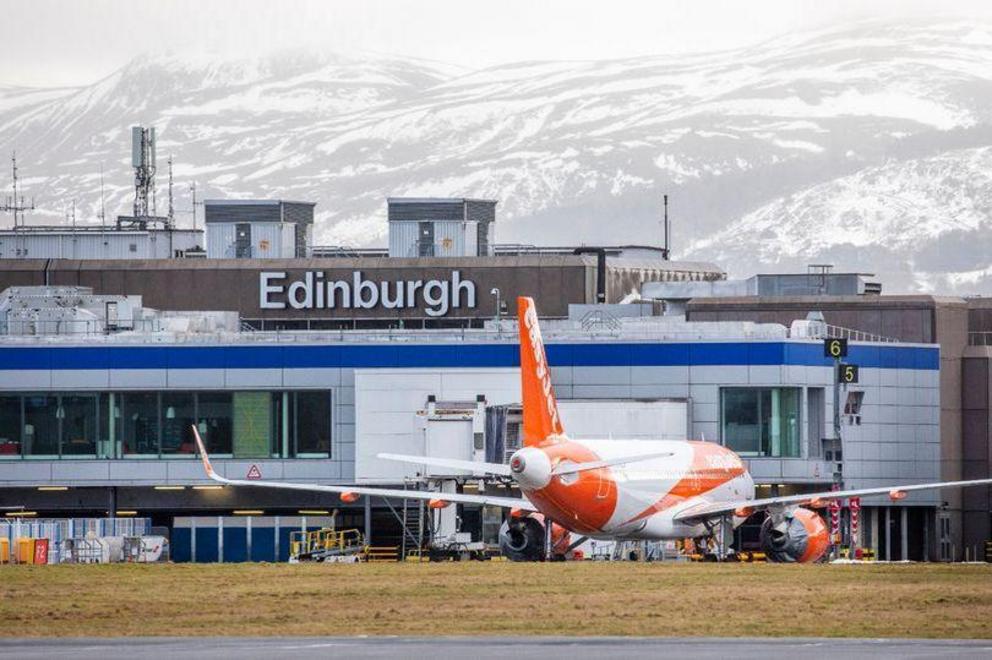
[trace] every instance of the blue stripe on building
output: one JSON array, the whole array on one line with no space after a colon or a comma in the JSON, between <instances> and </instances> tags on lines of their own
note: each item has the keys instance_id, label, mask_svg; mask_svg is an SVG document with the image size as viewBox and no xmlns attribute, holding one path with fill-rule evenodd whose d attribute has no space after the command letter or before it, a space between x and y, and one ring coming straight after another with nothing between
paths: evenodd
<instances>
[{"instance_id":1,"label":"blue stripe on building","mask_svg":"<svg viewBox=\"0 0 992 660\"><path fill-rule=\"evenodd\" d=\"M0 370L189 369L289 368L402 368L515 367L519 365L518 346L511 344L407 344L385 343L381 345L176 346L162 347L132 346L95 347L0 347ZM821 343L788 342L615 343L553 343L547 346L548 361L554 366L725 366L771 365L829 366L832 362L824 357ZM847 360L864 368L939 369L939 347L852 345Z\"/></svg>"}]
</instances>

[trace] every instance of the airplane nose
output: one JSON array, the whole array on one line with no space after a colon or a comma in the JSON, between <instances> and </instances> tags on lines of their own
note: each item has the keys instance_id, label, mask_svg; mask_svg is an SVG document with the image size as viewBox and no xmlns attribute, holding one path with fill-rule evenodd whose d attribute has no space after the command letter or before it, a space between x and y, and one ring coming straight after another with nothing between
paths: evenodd
<instances>
[{"instance_id":1,"label":"airplane nose","mask_svg":"<svg viewBox=\"0 0 992 660\"><path fill-rule=\"evenodd\" d=\"M532 490L543 488L551 481L552 466L548 457L542 450L532 447L525 447L514 453L509 462L511 472L514 478L522 488Z\"/></svg>"}]
</instances>

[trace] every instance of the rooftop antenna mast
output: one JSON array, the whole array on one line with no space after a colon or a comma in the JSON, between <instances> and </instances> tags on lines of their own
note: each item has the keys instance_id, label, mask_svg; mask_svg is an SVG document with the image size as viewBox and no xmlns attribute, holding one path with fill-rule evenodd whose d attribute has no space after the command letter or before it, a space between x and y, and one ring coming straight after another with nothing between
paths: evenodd
<instances>
[{"instance_id":1,"label":"rooftop antenna mast","mask_svg":"<svg viewBox=\"0 0 992 660\"><path fill-rule=\"evenodd\" d=\"M171 153L167 161L168 163L168 226L171 230L174 226L174 219L173 176L173 159Z\"/></svg>"},{"instance_id":2,"label":"rooftop antenna mast","mask_svg":"<svg viewBox=\"0 0 992 660\"><path fill-rule=\"evenodd\" d=\"M189 184L189 188L191 193L192 203L193 231L197 230L197 206L198 206L196 190L196 185L195 180Z\"/></svg>"},{"instance_id":3,"label":"rooftop antenna mast","mask_svg":"<svg viewBox=\"0 0 992 660\"><path fill-rule=\"evenodd\" d=\"M14 217L14 229L24 225L24 211L35 210L34 198L32 198L30 204L26 204L23 195L18 198L18 169L16 159L16 152L12 152L12 180L13 196L7 198L6 203L0 207L0 211L13 213Z\"/></svg>"},{"instance_id":4,"label":"rooftop antenna mast","mask_svg":"<svg viewBox=\"0 0 992 660\"><path fill-rule=\"evenodd\" d=\"M156 203L155 198L156 149L155 127L146 128L139 126L132 126L132 164L135 174L135 194L133 210L135 218L154 216Z\"/></svg>"},{"instance_id":5,"label":"rooftop antenna mast","mask_svg":"<svg viewBox=\"0 0 992 660\"><path fill-rule=\"evenodd\" d=\"M100 213L101 225L105 226L106 222L105 205L104 178L103 164L101 161L100 170L100 180L101 204Z\"/></svg>"},{"instance_id":6,"label":"rooftop antenna mast","mask_svg":"<svg viewBox=\"0 0 992 660\"><path fill-rule=\"evenodd\" d=\"M670 231L670 227L668 211L668 194L663 194L663 219L664 241L665 260L671 260Z\"/></svg>"}]
</instances>

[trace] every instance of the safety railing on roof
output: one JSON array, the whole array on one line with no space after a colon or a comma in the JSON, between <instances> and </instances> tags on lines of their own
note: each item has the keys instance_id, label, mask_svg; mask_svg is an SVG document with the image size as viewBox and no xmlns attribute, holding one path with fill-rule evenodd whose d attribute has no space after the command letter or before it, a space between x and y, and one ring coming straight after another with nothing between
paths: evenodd
<instances>
[{"instance_id":1,"label":"safety railing on roof","mask_svg":"<svg viewBox=\"0 0 992 660\"><path fill-rule=\"evenodd\" d=\"M101 321L9 321L8 326L12 323L31 323L30 327L8 329L8 333L0 338L3 343L62 343L85 337L86 341L106 341L118 344L212 344L221 343L244 344L382 343L444 343L459 342L516 343L516 323L504 321L501 328L465 328L431 329L392 328L382 329L258 330L243 321L238 332L220 330L183 332L170 330L158 319L138 320L126 327L108 327ZM623 320L608 316L584 319L574 327L544 327L545 340L556 341L619 340L628 341L710 341L733 340L781 340L790 337L784 326L743 322L732 331L720 328L720 322L695 322L686 324L662 322L651 323L641 319ZM809 328L801 338L812 339L839 337L855 341L893 343L896 339L838 326L820 325L825 329ZM992 332L981 338L988 343L979 345L992 345Z\"/></svg>"},{"instance_id":2,"label":"safety railing on roof","mask_svg":"<svg viewBox=\"0 0 992 660\"><path fill-rule=\"evenodd\" d=\"M901 340L876 334L849 328L827 324L820 324L820 327L825 328L823 333L809 332L816 326L811 326L807 331L807 337L814 338L845 338L851 341L882 343L897 343Z\"/></svg>"},{"instance_id":3,"label":"safety railing on roof","mask_svg":"<svg viewBox=\"0 0 992 660\"><path fill-rule=\"evenodd\" d=\"M162 323L158 319L122 320L115 323L109 323L102 319L24 319L12 318L0 323L0 331L4 334L21 336L44 335L90 335L124 331L159 332L162 328Z\"/></svg>"}]
</instances>

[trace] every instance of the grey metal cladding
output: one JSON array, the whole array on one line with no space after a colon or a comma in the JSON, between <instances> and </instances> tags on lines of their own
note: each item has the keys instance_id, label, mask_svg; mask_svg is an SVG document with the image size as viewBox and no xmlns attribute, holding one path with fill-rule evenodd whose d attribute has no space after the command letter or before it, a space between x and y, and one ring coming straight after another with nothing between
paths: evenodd
<instances>
[{"instance_id":1,"label":"grey metal cladding","mask_svg":"<svg viewBox=\"0 0 992 660\"><path fill-rule=\"evenodd\" d=\"M495 222L495 209L497 202L493 201L477 200L468 200L466 203L466 209L465 216L468 221L475 221L481 223Z\"/></svg>"},{"instance_id":2,"label":"grey metal cladding","mask_svg":"<svg viewBox=\"0 0 992 660\"><path fill-rule=\"evenodd\" d=\"M232 204L221 204L205 204L205 222L210 223L264 222L277 223L281 221L280 205L267 203L252 204L248 203Z\"/></svg>"},{"instance_id":3,"label":"grey metal cladding","mask_svg":"<svg viewBox=\"0 0 992 660\"><path fill-rule=\"evenodd\" d=\"M283 202L283 220L288 223L299 224L297 225L312 224L314 221L314 204L294 202Z\"/></svg>"},{"instance_id":4,"label":"grey metal cladding","mask_svg":"<svg viewBox=\"0 0 992 660\"><path fill-rule=\"evenodd\" d=\"M462 220L464 216L462 200L443 201L439 200L421 202L388 203L388 218L390 222L395 221Z\"/></svg>"}]
</instances>

